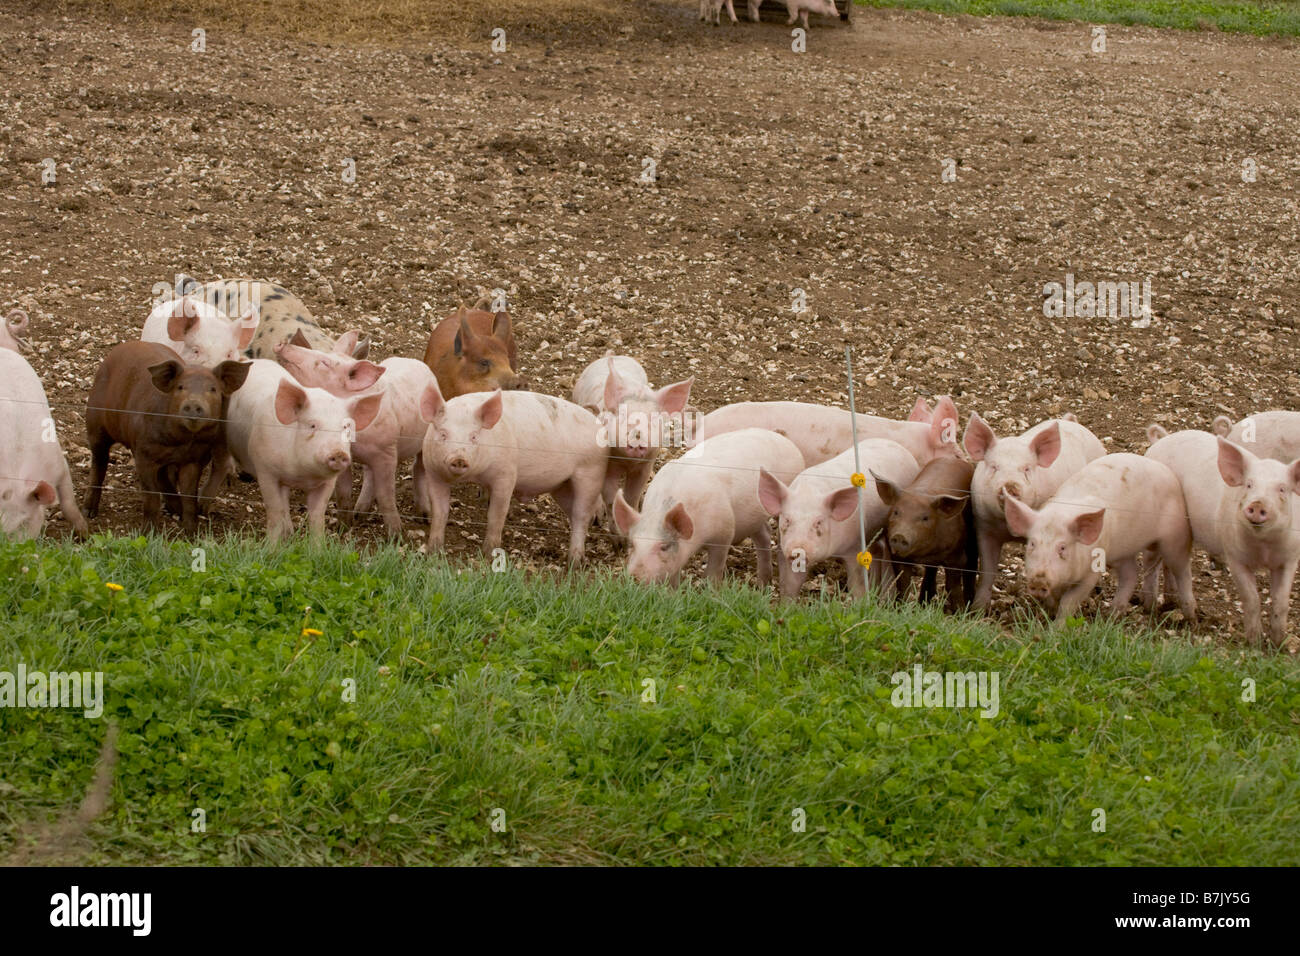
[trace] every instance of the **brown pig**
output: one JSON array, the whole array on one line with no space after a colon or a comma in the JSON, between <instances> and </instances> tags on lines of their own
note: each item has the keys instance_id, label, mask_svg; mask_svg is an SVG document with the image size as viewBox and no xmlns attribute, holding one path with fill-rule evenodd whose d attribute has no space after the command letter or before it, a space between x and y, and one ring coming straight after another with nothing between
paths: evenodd
<instances>
[{"instance_id":1,"label":"brown pig","mask_svg":"<svg viewBox=\"0 0 1300 956\"><path fill-rule=\"evenodd\" d=\"M99 367L90 391L86 415L88 440L92 455L90 483L85 500L86 514L93 517L97 512L110 449L117 442L131 448L143 497L143 520L148 527L160 527L162 496L179 494L183 529L192 535L197 529L200 474L209 461L225 461L227 399L243 384L252 363L225 360L213 369L184 364L175 350L158 343L131 340L112 349Z\"/></svg>"},{"instance_id":2,"label":"brown pig","mask_svg":"<svg viewBox=\"0 0 1300 956\"><path fill-rule=\"evenodd\" d=\"M470 392L524 389L527 383L517 374L518 363L510 316L507 312L490 312L477 309L467 310L463 307L433 327L424 356L424 362L433 371L445 401Z\"/></svg>"},{"instance_id":3,"label":"brown pig","mask_svg":"<svg viewBox=\"0 0 1300 956\"><path fill-rule=\"evenodd\" d=\"M974 597L978 550L970 501L970 487L975 465L955 458L938 458L927 463L911 484L903 488L874 474L877 492L884 503L890 507L885 533L887 544L894 563L904 568L900 590L911 577L910 566L921 565L924 570L919 598L924 602L933 598L937 591L937 573L940 566L945 570L946 609L952 612L964 601L968 607ZM957 584L959 574L962 594L959 598Z\"/></svg>"}]
</instances>

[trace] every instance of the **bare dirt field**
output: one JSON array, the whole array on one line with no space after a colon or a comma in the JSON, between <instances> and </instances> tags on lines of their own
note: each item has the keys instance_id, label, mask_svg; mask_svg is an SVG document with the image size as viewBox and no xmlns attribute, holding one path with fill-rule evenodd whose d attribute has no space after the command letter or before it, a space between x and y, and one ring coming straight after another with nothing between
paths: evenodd
<instances>
[{"instance_id":1,"label":"bare dirt field","mask_svg":"<svg viewBox=\"0 0 1300 956\"><path fill-rule=\"evenodd\" d=\"M183 272L201 279L254 275L293 289L333 333L359 326L376 342L372 357L421 354L430 322L486 288L508 291L524 371L535 389L566 395L581 368L611 348L640 357L657 385L696 375L693 403L706 410L737 400L784 399L845 403L844 345L855 349L858 409L903 418L917 395L953 394L963 417L976 410L1003 435L1071 410L1114 450L1145 451L1145 424L1206 428L1213 417L1297 405L1300 65L1294 41L1109 27L1106 53L1092 52L1089 25L857 10L852 27L815 20L800 54L783 24L706 27L688 0L643 4L621 33L539 39L515 30L502 54L482 40L375 45L304 40L180 19L163 23L29 11L0 13L0 307L30 313L29 358L44 380L80 490L89 472L82 411L95 366L113 343L139 336L154 284ZM1148 328L1102 318L1044 318L1043 285L1085 280L1152 281L1154 316ZM517 561L539 569L562 564L568 532L550 502L514 506L505 541ZM1199 560L1200 640L1241 633L1228 577ZM140 514L128 456L118 450L96 530L130 531ZM238 484L221 499L212 528L260 531L264 515L254 485ZM469 553L484 516L472 492L459 496L449 537L454 552ZM424 538L406 480L398 492L412 549ZM610 539L596 532L589 555L599 564L617 561ZM1009 620L1015 577L1005 572L995 607ZM359 542L378 540L378 523L352 530ZM191 52L193 28L206 28L206 52ZM56 161L57 182L41 184L45 158ZM792 310L794 289L806 291L807 312ZM752 551L732 564L752 574ZM640 181L649 158L657 178Z\"/></svg>"}]
</instances>

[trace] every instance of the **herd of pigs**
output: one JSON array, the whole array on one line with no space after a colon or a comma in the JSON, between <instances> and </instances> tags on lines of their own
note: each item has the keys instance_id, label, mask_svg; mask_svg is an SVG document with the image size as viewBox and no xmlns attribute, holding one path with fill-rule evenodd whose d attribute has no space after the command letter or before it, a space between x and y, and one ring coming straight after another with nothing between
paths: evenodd
<instances>
[{"instance_id":1,"label":"herd of pigs","mask_svg":"<svg viewBox=\"0 0 1300 956\"><path fill-rule=\"evenodd\" d=\"M1073 414L1039 423L1019 436L1000 437L975 413L958 441L958 412L950 397L917 401L906 421L794 401L736 403L702 414L689 405L692 379L655 389L634 357L606 354L583 370L568 400L525 389L508 312L464 307L434 325L423 357L368 361L369 343L354 331L332 340L299 299L280 286L247 279L196 285L156 305L139 339L112 347L93 378L85 415L92 461L89 488L79 509L41 381L22 353L23 316L0 328L0 517L5 535L35 537L56 503L80 537L97 511L111 447L119 442L132 450L146 526L160 529L164 507L193 535L207 506L233 475L256 481L263 497L268 537L276 542L292 530L290 493L305 492L308 527L321 535L332 496L342 525L376 507L389 534L401 534L395 484L399 465L412 461L414 498L429 522L427 551L442 550L454 485L477 485L489 494L484 551L499 548L511 501L549 493L570 519L569 562L580 563L592 521L612 521L627 544L629 573L640 582L676 581L695 554L706 553L708 580L722 579L729 547L752 539L762 587L772 583L770 517L777 517L779 587L784 598L796 597L811 567L832 558L844 562L855 595L870 585L890 600L905 595L918 569L920 600L935 598L942 570L947 609L988 607L1004 544L1025 541L1024 592L1062 621L1075 613L1109 569L1117 576L1112 610L1123 613L1139 586L1146 610L1163 609L1162 586L1189 622L1197 615L1189 561L1195 545L1228 567L1241 597L1247 640L1258 645L1263 632L1256 573L1270 573L1270 642L1281 646L1300 549L1300 412L1274 411L1171 434L1153 423L1146 454L1112 453ZM665 445L686 449L654 471ZM361 493L353 502L353 464L362 469Z\"/></svg>"},{"instance_id":2,"label":"herd of pigs","mask_svg":"<svg viewBox=\"0 0 1300 956\"><path fill-rule=\"evenodd\" d=\"M839 19L839 13L833 0L784 0L789 16L788 25L793 25L798 18L802 27L807 30L809 26L808 13ZM704 22L711 22L715 25L720 25L721 12L724 6L733 24L738 22L732 0L700 0L699 11L699 19ZM747 11L749 19L754 22L759 22L762 0L747 0Z\"/></svg>"}]
</instances>

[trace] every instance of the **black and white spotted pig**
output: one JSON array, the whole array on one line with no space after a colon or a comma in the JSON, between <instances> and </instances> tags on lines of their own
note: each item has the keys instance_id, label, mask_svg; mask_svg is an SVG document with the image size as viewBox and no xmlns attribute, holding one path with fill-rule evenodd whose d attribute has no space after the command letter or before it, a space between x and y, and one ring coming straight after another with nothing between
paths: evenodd
<instances>
[{"instance_id":1,"label":"black and white spotted pig","mask_svg":"<svg viewBox=\"0 0 1300 956\"><path fill-rule=\"evenodd\" d=\"M289 342L326 352L334 351L336 340L323 330L303 301L280 285L252 279L228 279L206 283L201 288L201 296L223 309L227 307L243 309L236 314L244 315L250 303L258 306L259 322L246 354L253 358L275 359L275 346ZM368 354L369 340L363 339L358 341L351 354L359 360Z\"/></svg>"}]
</instances>

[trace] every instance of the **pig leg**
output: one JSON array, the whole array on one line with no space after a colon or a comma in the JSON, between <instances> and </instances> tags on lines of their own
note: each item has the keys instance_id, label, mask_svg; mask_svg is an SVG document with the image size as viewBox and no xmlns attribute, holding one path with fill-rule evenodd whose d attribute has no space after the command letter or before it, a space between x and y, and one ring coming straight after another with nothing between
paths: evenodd
<instances>
[{"instance_id":1,"label":"pig leg","mask_svg":"<svg viewBox=\"0 0 1300 956\"><path fill-rule=\"evenodd\" d=\"M488 507L487 522L483 545L483 554L490 556L493 550L501 546L505 522L507 517L516 480L516 475L508 474L489 485L490 498Z\"/></svg>"},{"instance_id":2,"label":"pig leg","mask_svg":"<svg viewBox=\"0 0 1300 956\"><path fill-rule=\"evenodd\" d=\"M807 10L800 10L800 20L802 28L806 30L805 31L809 29L809 14Z\"/></svg>"},{"instance_id":3,"label":"pig leg","mask_svg":"<svg viewBox=\"0 0 1300 956\"><path fill-rule=\"evenodd\" d=\"M1175 552L1169 554L1162 559L1165 570L1167 584L1172 580L1179 607L1188 623L1194 623L1197 615L1196 601L1193 593L1190 546L1182 546Z\"/></svg>"},{"instance_id":4,"label":"pig leg","mask_svg":"<svg viewBox=\"0 0 1300 956\"><path fill-rule=\"evenodd\" d=\"M82 539L86 538L89 532L86 520L77 506L75 499L75 493L70 471L65 460L63 464L56 488L60 509L72 527L75 536Z\"/></svg>"},{"instance_id":5,"label":"pig leg","mask_svg":"<svg viewBox=\"0 0 1300 956\"><path fill-rule=\"evenodd\" d=\"M769 589L771 584L772 546L771 533L765 522L759 528L752 537L756 549L757 571L759 586L764 590Z\"/></svg>"},{"instance_id":6,"label":"pig leg","mask_svg":"<svg viewBox=\"0 0 1300 956\"><path fill-rule=\"evenodd\" d=\"M426 472L424 479L426 493L425 508L430 518L429 532L425 551L430 554L444 550L446 525L448 521L450 506L450 486L443 482L435 479Z\"/></svg>"},{"instance_id":7,"label":"pig leg","mask_svg":"<svg viewBox=\"0 0 1300 956\"><path fill-rule=\"evenodd\" d=\"M979 568L978 581L973 606L974 610L986 610L991 601L994 581L999 567L1001 552L1005 542L998 534L980 530L978 534Z\"/></svg>"},{"instance_id":8,"label":"pig leg","mask_svg":"<svg viewBox=\"0 0 1300 956\"><path fill-rule=\"evenodd\" d=\"M647 461L635 465L627 470L627 478L624 488L624 498L635 508L640 508L641 498L650 479L653 467L653 462ZM612 514L612 496L610 502L610 514Z\"/></svg>"},{"instance_id":9,"label":"pig leg","mask_svg":"<svg viewBox=\"0 0 1300 956\"><path fill-rule=\"evenodd\" d=\"M1058 604L1055 622L1057 626L1065 624L1069 617L1073 616L1092 593L1101 577L1099 573L1091 572L1063 594Z\"/></svg>"},{"instance_id":10,"label":"pig leg","mask_svg":"<svg viewBox=\"0 0 1300 956\"><path fill-rule=\"evenodd\" d=\"M283 486L275 476L262 472L256 476L263 498L266 520L268 540L272 543L277 543L285 536L292 533L292 521L290 515L289 487Z\"/></svg>"},{"instance_id":11,"label":"pig leg","mask_svg":"<svg viewBox=\"0 0 1300 956\"><path fill-rule=\"evenodd\" d=\"M161 513L162 505L162 473L165 467L142 455L136 457L137 477L142 490L142 514L144 527L148 530L160 531L162 527Z\"/></svg>"},{"instance_id":12,"label":"pig leg","mask_svg":"<svg viewBox=\"0 0 1300 956\"><path fill-rule=\"evenodd\" d=\"M738 22L733 5L733 0L725 0L725 6L731 22L733 24Z\"/></svg>"},{"instance_id":13,"label":"pig leg","mask_svg":"<svg viewBox=\"0 0 1300 956\"><path fill-rule=\"evenodd\" d=\"M748 18L753 22L760 22L760 17L759 11L761 6L761 0L748 0L747 6Z\"/></svg>"},{"instance_id":14,"label":"pig leg","mask_svg":"<svg viewBox=\"0 0 1300 956\"><path fill-rule=\"evenodd\" d=\"M413 465L412 482L418 510L426 516L430 514L429 506L430 480L424 467L421 452L416 455Z\"/></svg>"},{"instance_id":15,"label":"pig leg","mask_svg":"<svg viewBox=\"0 0 1300 956\"><path fill-rule=\"evenodd\" d=\"M1111 614L1117 617L1122 615L1127 611L1129 603L1138 583L1138 569L1136 559L1132 558L1117 562L1112 566L1117 578L1117 586L1111 607Z\"/></svg>"},{"instance_id":16,"label":"pig leg","mask_svg":"<svg viewBox=\"0 0 1300 956\"><path fill-rule=\"evenodd\" d=\"M178 470L177 487L180 499L183 532L193 536L198 530L198 493L199 481L202 465L196 461L181 465Z\"/></svg>"},{"instance_id":17,"label":"pig leg","mask_svg":"<svg viewBox=\"0 0 1300 956\"><path fill-rule=\"evenodd\" d=\"M1148 612L1153 612L1157 609L1159 601L1159 583L1162 571L1164 575L1166 588L1168 588L1170 573L1164 569L1160 560L1158 549L1152 548L1143 552L1142 560L1143 570L1141 592L1141 602L1144 609Z\"/></svg>"},{"instance_id":18,"label":"pig leg","mask_svg":"<svg viewBox=\"0 0 1300 956\"><path fill-rule=\"evenodd\" d=\"M711 543L706 545L707 553L706 579L715 586L722 585L725 573L728 548L727 543Z\"/></svg>"},{"instance_id":19,"label":"pig leg","mask_svg":"<svg viewBox=\"0 0 1300 956\"><path fill-rule=\"evenodd\" d=\"M797 595L803 581L803 576L795 577L797 573L793 571L789 558L779 546L776 551L779 591L783 598L791 598Z\"/></svg>"},{"instance_id":20,"label":"pig leg","mask_svg":"<svg viewBox=\"0 0 1300 956\"><path fill-rule=\"evenodd\" d=\"M1286 640L1286 629L1292 585L1297 571L1297 563L1293 560L1281 566L1270 569L1270 591L1271 599L1269 633L1270 641L1274 648L1280 648Z\"/></svg>"},{"instance_id":21,"label":"pig leg","mask_svg":"<svg viewBox=\"0 0 1300 956\"><path fill-rule=\"evenodd\" d=\"M320 538L324 536L325 528L325 514L332 493L336 492L337 482L331 483L327 481L307 491L307 521L310 535L314 538ZM286 488L286 509L288 496Z\"/></svg>"},{"instance_id":22,"label":"pig leg","mask_svg":"<svg viewBox=\"0 0 1300 956\"><path fill-rule=\"evenodd\" d=\"M922 580L918 597L919 602L924 604L934 599L937 593L937 585L938 569L934 565L926 564L923 569Z\"/></svg>"},{"instance_id":23,"label":"pig leg","mask_svg":"<svg viewBox=\"0 0 1300 956\"><path fill-rule=\"evenodd\" d=\"M1259 596L1254 572L1239 561L1228 558L1227 563L1237 588L1242 603L1246 640L1253 645L1259 645L1262 635L1262 628Z\"/></svg>"},{"instance_id":24,"label":"pig leg","mask_svg":"<svg viewBox=\"0 0 1300 956\"><path fill-rule=\"evenodd\" d=\"M372 476L373 491L382 517L386 533L393 537L401 537L402 525L396 502L396 475L397 461L395 448L390 448L373 457L364 466L366 476Z\"/></svg>"},{"instance_id":25,"label":"pig leg","mask_svg":"<svg viewBox=\"0 0 1300 956\"><path fill-rule=\"evenodd\" d=\"M228 475L234 471L232 458L224 446L213 449L212 458L212 469L208 480L204 485L200 495L201 510L205 513L209 510L213 501L222 488Z\"/></svg>"},{"instance_id":26,"label":"pig leg","mask_svg":"<svg viewBox=\"0 0 1300 956\"><path fill-rule=\"evenodd\" d=\"M95 518L98 513L110 452L113 442L106 432L100 430L89 436L89 445L92 457L89 480L83 506L86 517ZM60 501L64 501L60 487Z\"/></svg>"},{"instance_id":27,"label":"pig leg","mask_svg":"<svg viewBox=\"0 0 1300 956\"><path fill-rule=\"evenodd\" d=\"M332 492L338 514L340 528L348 528L356 516L353 510L353 496L352 492L353 482L352 468L348 467L339 474L332 487Z\"/></svg>"},{"instance_id":28,"label":"pig leg","mask_svg":"<svg viewBox=\"0 0 1300 956\"><path fill-rule=\"evenodd\" d=\"M362 475L361 488L354 508L358 514L368 514L375 502L374 476L373 470L368 463L362 463Z\"/></svg>"}]
</instances>

